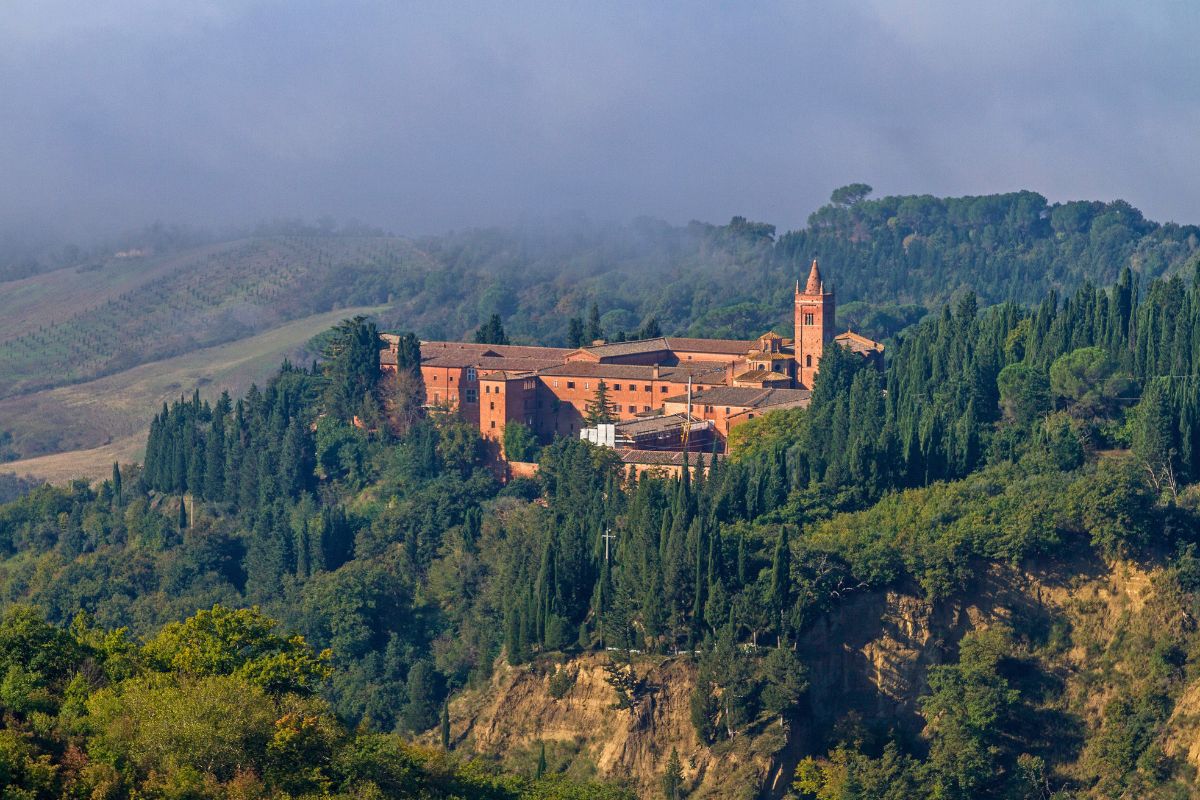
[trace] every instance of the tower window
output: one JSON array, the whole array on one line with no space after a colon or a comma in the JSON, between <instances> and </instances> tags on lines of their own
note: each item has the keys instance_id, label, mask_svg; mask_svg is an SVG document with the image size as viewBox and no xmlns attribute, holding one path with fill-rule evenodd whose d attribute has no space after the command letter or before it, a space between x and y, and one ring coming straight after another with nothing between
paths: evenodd
<instances>
[{"instance_id":1,"label":"tower window","mask_svg":"<svg viewBox=\"0 0 1200 800\"><path fill-rule=\"evenodd\" d=\"M803 324L806 326L810 326L815 325L814 314L810 313L805 313L803 316Z\"/></svg>"},{"instance_id":2,"label":"tower window","mask_svg":"<svg viewBox=\"0 0 1200 800\"><path fill-rule=\"evenodd\" d=\"M810 355L812 354L806 355L806 367L812 368L812 355Z\"/></svg>"}]
</instances>

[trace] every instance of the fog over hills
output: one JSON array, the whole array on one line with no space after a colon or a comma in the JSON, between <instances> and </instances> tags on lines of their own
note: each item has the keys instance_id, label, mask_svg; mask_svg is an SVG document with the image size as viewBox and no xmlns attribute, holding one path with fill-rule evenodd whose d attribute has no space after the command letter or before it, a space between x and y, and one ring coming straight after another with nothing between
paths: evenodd
<instances>
[{"instance_id":1,"label":"fog over hills","mask_svg":"<svg viewBox=\"0 0 1200 800\"><path fill-rule=\"evenodd\" d=\"M219 228L284 217L358 219L407 236L577 212L602 220L651 215L676 223L744 215L795 228L841 183L865 179L881 193L955 195L1033 188L1053 200L1125 198L1157 220L1200 220L1200 167L1194 156L1194 133L1200 109L1196 10L1187 3L1005 3L982 9L951 2L838 4L770 2L745 5L616 3L585 7L532 2L472 4L471 9L360 2L338 4L210 1L165 8L139 0L93 4L41 3L7 8L0 35L1 154L0 231L25 243L96 238L157 221Z\"/></svg>"}]
</instances>

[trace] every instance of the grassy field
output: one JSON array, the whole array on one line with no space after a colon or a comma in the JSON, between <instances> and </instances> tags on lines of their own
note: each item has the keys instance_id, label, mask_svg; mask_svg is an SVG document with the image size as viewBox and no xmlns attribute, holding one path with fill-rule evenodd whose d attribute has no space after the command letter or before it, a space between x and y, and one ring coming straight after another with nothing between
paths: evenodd
<instances>
[{"instance_id":1,"label":"grassy field","mask_svg":"<svg viewBox=\"0 0 1200 800\"><path fill-rule=\"evenodd\" d=\"M367 306L342 309L295 320L267 332L224 345L200 349L86 382L0 400L0 429L12 430L18 451L36 457L0 465L0 471L58 479L78 475L103 475L115 458L130 460L139 457L151 416L165 403L199 388L203 397L213 398L225 389L236 395L275 372L284 357L309 358L303 347L310 338L347 317L380 313L385 306Z\"/></svg>"},{"instance_id":2,"label":"grassy field","mask_svg":"<svg viewBox=\"0 0 1200 800\"><path fill-rule=\"evenodd\" d=\"M48 455L0 464L0 472L11 472L23 477L28 476L38 478L53 483L65 483L78 478L94 481L110 476L113 462L129 463L141 461L144 454L146 434L142 432L96 448Z\"/></svg>"}]
</instances>

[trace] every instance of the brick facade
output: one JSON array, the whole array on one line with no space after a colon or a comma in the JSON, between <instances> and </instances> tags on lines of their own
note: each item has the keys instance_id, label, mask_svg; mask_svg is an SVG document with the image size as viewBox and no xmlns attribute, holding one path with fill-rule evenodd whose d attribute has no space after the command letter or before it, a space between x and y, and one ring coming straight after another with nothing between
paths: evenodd
<instances>
[{"instance_id":1,"label":"brick facade","mask_svg":"<svg viewBox=\"0 0 1200 800\"><path fill-rule=\"evenodd\" d=\"M881 366L883 345L851 332L834 336L835 306L833 291L827 291L815 259L802 292L798 281L795 294L795 337L788 340L771 331L754 341L665 337L632 342L602 343L575 349L448 342L421 342L422 371L428 406L455 411L463 420L478 425L483 437L500 443L505 425L517 422L528 425L545 442L556 436L577 436L586 423L585 414L602 380L618 422L654 413L686 413L689 381L693 395L692 416L713 421L722 440L732 427L776 407L805 404L813 384L824 347L833 340ZM384 333L385 348L381 353L382 369L395 369L398 337Z\"/></svg>"}]
</instances>

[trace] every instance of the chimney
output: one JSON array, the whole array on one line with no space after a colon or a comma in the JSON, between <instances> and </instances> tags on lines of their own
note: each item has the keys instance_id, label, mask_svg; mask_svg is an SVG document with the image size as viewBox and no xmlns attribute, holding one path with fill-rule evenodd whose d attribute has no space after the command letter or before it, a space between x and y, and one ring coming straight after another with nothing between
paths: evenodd
<instances>
[{"instance_id":1,"label":"chimney","mask_svg":"<svg viewBox=\"0 0 1200 800\"><path fill-rule=\"evenodd\" d=\"M652 377L655 381L660 379L660 364L654 364L652 368Z\"/></svg>"}]
</instances>

